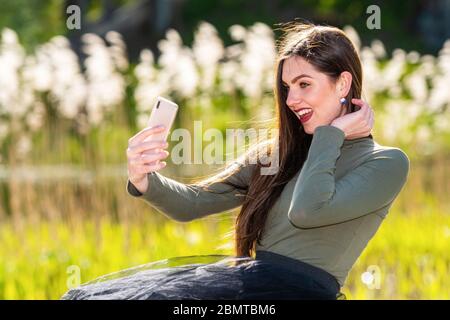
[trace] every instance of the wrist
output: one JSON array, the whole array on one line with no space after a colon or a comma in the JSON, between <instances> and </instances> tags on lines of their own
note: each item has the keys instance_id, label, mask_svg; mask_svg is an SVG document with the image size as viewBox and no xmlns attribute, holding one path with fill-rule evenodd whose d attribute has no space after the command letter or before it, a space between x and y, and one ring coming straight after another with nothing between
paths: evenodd
<instances>
[{"instance_id":1,"label":"wrist","mask_svg":"<svg viewBox=\"0 0 450 320\"><path fill-rule=\"evenodd\" d=\"M331 126L332 126L342 131L344 134L346 136L344 128L342 127L337 123L332 122L330 125Z\"/></svg>"},{"instance_id":2,"label":"wrist","mask_svg":"<svg viewBox=\"0 0 450 320\"><path fill-rule=\"evenodd\" d=\"M135 188L141 193L143 194L147 191L148 187L148 183L147 176L144 176L146 177L142 179L137 181L130 180L130 181Z\"/></svg>"}]
</instances>

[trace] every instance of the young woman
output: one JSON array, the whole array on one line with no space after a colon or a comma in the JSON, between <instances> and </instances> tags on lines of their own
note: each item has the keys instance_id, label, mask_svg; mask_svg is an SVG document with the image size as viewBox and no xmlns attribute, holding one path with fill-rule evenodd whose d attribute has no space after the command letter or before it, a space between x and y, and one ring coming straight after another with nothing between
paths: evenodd
<instances>
[{"instance_id":1,"label":"young woman","mask_svg":"<svg viewBox=\"0 0 450 320\"><path fill-rule=\"evenodd\" d=\"M341 296L340 289L344 284L349 271L377 230L406 181L409 168L409 158L398 148L382 146L375 142L371 134L374 118L372 108L360 99L362 88L362 68L357 52L343 31L334 27L292 22L284 25L284 34L277 44L278 54L275 75L276 126L279 135L269 141L271 155L278 151L279 170L273 175L261 175L262 163L248 161L256 154L248 151L244 159L226 167L224 171L211 179L190 184L183 184L157 173L165 164L162 160L167 157L166 144L141 142L147 137L158 132L158 128L146 128L130 139L127 151L129 179L127 185L128 193L144 200L175 221L189 221L242 206L235 225L236 257L249 257L233 266L209 268L207 263L191 268L183 275L167 275L157 279L160 285L126 294L117 297L125 298L168 299L335 299Z\"/></svg>"}]
</instances>

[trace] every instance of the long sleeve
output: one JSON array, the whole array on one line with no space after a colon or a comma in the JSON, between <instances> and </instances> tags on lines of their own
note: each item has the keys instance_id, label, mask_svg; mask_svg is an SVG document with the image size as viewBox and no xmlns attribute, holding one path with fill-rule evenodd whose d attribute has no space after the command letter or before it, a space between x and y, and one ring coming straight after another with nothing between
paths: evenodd
<instances>
[{"instance_id":1,"label":"long sleeve","mask_svg":"<svg viewBox=\"0 0 450 320\"><path fill-rule=\"evenodd\" d=\"M235 208L241 205L245 197L246 192L242 190L221 182L214 182L206 188L195 184L184 184L164 176L157 172L152 172L147 175L149 182L149 187L145 193L140 193L132 183L128 179L127 184L127 192L131 195L135 197L141 198L168 217L181 222L185 222L200 218L211 214L218 213ZM225 180L237 185L247 187L251 172L252 165L237 164L240 168Z\"/></svg>"},{"instance_id":2,"label":"long sleeve","mask_svg":"<svg viewBox=\"0 0 450 320\"><path fill-rule=\"evenodd\" d=\"M316 228L345 222L371 213L390 204L401 190L406 181L409 168L409 160L405 153L396 148L387 149L375 154L360 165L336 181L335 174L336 162L341 154L341 148L344 142L345 136L344 132L338 128L330 125L317 127L314 134L308 155L294 187L293 194L288 213L288 218L292 225L301 229Z\"/></svg>"}]
</instances>

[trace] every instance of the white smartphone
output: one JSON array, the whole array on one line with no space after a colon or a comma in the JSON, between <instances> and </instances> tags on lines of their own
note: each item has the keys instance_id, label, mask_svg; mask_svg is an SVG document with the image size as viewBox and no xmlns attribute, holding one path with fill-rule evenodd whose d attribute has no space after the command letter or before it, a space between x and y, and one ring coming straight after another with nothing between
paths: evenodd
<instances>
[{"instance_id":1,"label":"white smartphone","mask_svg":"<svg viewBox=\"0 0 450 320\"><path fill-rule=\"evenodd\" d=\"M160 125L164 125L165 127L164 131L158 133L150 136L143 141L158 141L162 140L166 141L172 126L178 110L178 105L175 103L165 98L158 96L155 104L152 110L148 124L149 127Z\"/></svg>"}]
</instances>

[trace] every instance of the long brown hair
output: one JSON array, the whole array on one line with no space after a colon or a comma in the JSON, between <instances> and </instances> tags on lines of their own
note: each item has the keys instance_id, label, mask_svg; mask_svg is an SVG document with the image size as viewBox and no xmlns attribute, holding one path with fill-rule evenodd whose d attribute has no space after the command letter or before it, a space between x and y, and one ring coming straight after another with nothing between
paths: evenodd
<instances>
[{"instance_id":1,"label":"long brown hair","mask_svg":"<svg viewBox=\"0 0 450 320\"><path fill-rule=\"evenodd\" d=\"M317 25L307 22L292 21L281 25L282 35L276 44L278 54L274 72L275 80L274 92L276 108L275 117L272 126L278 129L278 134L270 139L269 153L273 156L274 152L278 152L278 169L275 175L261 175L259 170L272 164L261 164L259 155L254 169L247 186L230 182L227 178L241 168L241 165L232 170L224 170L222 174L198 185L207 186L215 182L222 182L247 193L235 222L235 250L237 256L252 256L256 249L256 244L260 245L268 213L279 197L284 187L302 167L306 159L312 139L312 135L306 133L294 113L286 106L287 92L281 82L283 63L286 59L293 56L300 56L310 63L319 71L329 76L332 81L336 81L343 71L349 71L352 75L352 84L347 97L347 112L353 112L357 109L351 102L353 98L360 98L362 87L362 72L361 63L357 52L351 41L344 32L336 27ZM259 154L258 148L265 143L260 143L257 147L250 150L244 157L245 161L254 161L254 156Z\"/></svg>"}]
</instances>

